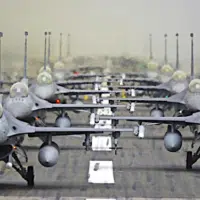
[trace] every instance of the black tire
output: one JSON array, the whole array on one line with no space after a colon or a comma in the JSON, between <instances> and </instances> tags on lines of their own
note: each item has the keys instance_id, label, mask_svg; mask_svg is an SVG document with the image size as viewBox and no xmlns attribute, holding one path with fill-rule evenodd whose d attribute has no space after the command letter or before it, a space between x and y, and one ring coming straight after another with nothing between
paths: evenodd
<instances>
[{"instance_id":1,"label":"black tire","mask_svg":"<svg viewBox=\"0 0 200 200\"><path fill-rule=\"evenodd\" d=\"M187 151L186 160L186 168L187 170L191 170L192 168L192 163L193 165L192 160L192 151Z\"/></svg>"},{"instance_id":2,"label":"black tire","mask_svg":"<svg viewBox=\"0 0 200 200\"><path fill-rule=\"evenodd\" d=\"M27 169L27 180L26 178L27 182L28 187L33 187L34 185L34 170L33 166L28 166Z\"/></svg>"}]
</instances>

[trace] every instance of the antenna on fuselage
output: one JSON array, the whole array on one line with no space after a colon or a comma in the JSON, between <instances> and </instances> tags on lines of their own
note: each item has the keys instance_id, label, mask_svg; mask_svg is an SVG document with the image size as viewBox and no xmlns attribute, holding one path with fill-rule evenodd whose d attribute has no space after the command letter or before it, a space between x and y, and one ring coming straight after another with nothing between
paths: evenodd
<instances>
[{"instance_id":1,"label":"antenna on fuselage","mask_svg":"<svg viewBox=\"0 0 200 200\"><path fill-rule=\"evenodd\" d=\"M62 33L60 33L60 43L59 56L59 61L61 61L62 57Z\"/></svg>"},{"instance_id":2,"label":"antenna on fuselage","mask_svg":"<svg viewBox=\"0 0 200 200\"><path fill-rule=\"evenodd\" d=\"M50 53L51 47L51 32L48 32L48 56L47 60L48 58L47 63L50 68L50 55L51 51Z\"/></svg>"},{"instance_id":3,"label":"antenna on fuselage","mask_svg":"<svg viewBox=\"0 0 200 200\"><path fill-rule=\"evenodd\" d=\"M180 34L176 33L176 70L179 70L179 35Z\"/></svg>"},{"instance_id":4,"label":"antenna on fuselage","mask_svg":"<svg viewBox=\"0 0 200 200\"><path fill-rule=\"evenodd\" d=\"M152 45L152 34L149 34L149 52L150 54L149 59L152 60L153 58Z\"/></svg>"},{"instance_id":5,"label":"antenna on fuselage","mask_svg":"<svg viewBox=\"0 0 200 200\"><path fill-rule=\"evenodd\" d=\"M3 36L3 32L0 32L0 80L2 80L2 54L1 47L2 43L1 45L2 41L1 40Z\"/></svg>"},{"instance_id":6,"label":"antenna on fuselage","mask_svg":"<svg viewBox=\"0 0 200 200\"><path fill-rule=\"evenodd\" d=\"M191 80L194 79L194 49L193 38L194 34L192 33L190 34L191 40Z\"/></svg>"},{"instance_id":7,"label":"antenna on fuselage","mask_svg":"<svg viewBox=\"0 0 200 200\"><path fill-rule=\"evenodd\" d=\"M164 61L166 65L168 63L167 52L167 34L164 34L165 41L164 39L165 43L164 41L165 45L164 43L165 46L164 53L165 51L164 56Z\"/></svg>"},{"instance_id":8,"label":"antenna on fuselage","mask_svg":"<svg viewBox=\"0 0 200 200\"><path fill-rule=\"evenodd\" d=\"M47 32L45 32L44 35L45 35L45 39L44 50L44 71L46 71L46 50L47 46L46 48L47 44L46 46L47 42Z\"/></svg>"},{"instance_id":9,"label":"antenna on fuselage","mask_svg":"<svg viewBox=\"0 0 200 200\"><path fill-rule=\"evenodd\" d=\"M71 56L71 52L70 39L71 35L69 34L68 33L67 40L67 57L70 57Z\"/></svg>"}]
</instances>

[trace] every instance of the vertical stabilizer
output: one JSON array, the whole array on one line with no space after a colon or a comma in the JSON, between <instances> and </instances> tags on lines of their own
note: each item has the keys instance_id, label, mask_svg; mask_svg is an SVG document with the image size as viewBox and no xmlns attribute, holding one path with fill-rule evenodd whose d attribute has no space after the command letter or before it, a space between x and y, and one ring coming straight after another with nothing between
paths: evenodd
<instances>
[{"instance_id":1,"label":"vertical stabilizer","mask_svg":"<svg viewBox=\"0 0 200 200\"><path fill-rule=\"evenodd\" d=\"M165 34L164 36L165 40L164 38L165 44L165 46L164 53L165 51L164 56L164 61L166 65L168 63L167 50L167 34Z\"/></svg>"},{"instance_id":2,"label":"vertical stabilizer","mask_svg":"<svg viewBox=\"0 0 200 200\"><path fill-rule=\"evenodd\" d=\"M62 33L60 33L60 41L59 54L59 61L63 60L62 59Z\"/></svg>"},{"instance_id":3,"label":"vertical stabilizer","mask_svg":"<svg viewBox=\"0 0 200 200\"><path fill-rule=\"evenodd\" d=\"M1 45L2 42L3 32L0 32L0 80L2 80L2 52L1 48L2 44Z\"/></svg>"},{"instance_id":4,"label":"vertical stabilizer","mask_svg":"<svg viewBox=\"0 0 200 200\"><path fill-rule=\"evenodd\" d=\"M51 50L51 32L48 32L48 55L47 62L48 66L50 66L50 62Z\"/></svg>"},{"instance_id":5,"label":"vertical stabilizer","mask_svg":"<svg viewBox=\"0 0 200 200\"><path fill-rule=\"evenodd\" d=\"M149 34L149 52L150 54L149 59L152 60L153 58L152 45L152 34Z\"/></svg>"},{"instance_id":6,"label":"vertical stabilizer","mask_svg":"<svg viewBox=\"0 0 200 200\"><path fill-rule=\"evenodd\" d=\"M180 34L176 33L176 70L179 70L179 35Z\"/></svg>"},{"instance_id":7,"label":"vertical stabilizer","mask_svg":"<svg viewBox=\"0 0 200 200\"><path fill-rule=\"evenodd\" d=\"M26 31L24 35L25 35L24 51L24 79L28 78L27 77L27 44L28 32Z\"/></svg>"},{"instance_id":8,"label":"vertical stabilizer","mask_svg":"<svg viewBox=\"0 0 200 200\"><path fill-rule=\"evenodd\" d=\"M70 57L71 55L71 45L70 42L71 44L70 38L71 40L71 36L72 35L68 34L67 41L67 57Z\"/></svg>"},{"instance_id":9,"label":"vertical stabilizer","mask_svg":"<svg viewBox=\"0 0 200 200\"><path fill-rule=\"evenodd\" d=\"M28 36L28 32L26 31L25 30L24 36L25 36L24 51L24 72L23 77L21 81L22 82L26 84L28 86L27 70L27 50L28 46L27 48L28 43L27 45Z\"/></svg>"},{"instance_id":10,"label":"vertical stabilizer","mask_svg":"<svg viewBox=\"0 0 200 200\"><path fill-rule=\"evenodd\" d=\"M192 33L190 34L191 40L191 80L194 79L194 51L193 53L194 48L193 39L194 34Z\"/></svg>"},{"instance_id":11,"label":"vertical stabilizer","mask_svg":"<svg viewBox=\"0 0 200 200\"><path fill-rule=\"evenodd\" d=\"M47 41L47 32L44 33L45 37L44 50L44 71L46 71L47 60L46 57Z\"/></svg>"}]
</instances>

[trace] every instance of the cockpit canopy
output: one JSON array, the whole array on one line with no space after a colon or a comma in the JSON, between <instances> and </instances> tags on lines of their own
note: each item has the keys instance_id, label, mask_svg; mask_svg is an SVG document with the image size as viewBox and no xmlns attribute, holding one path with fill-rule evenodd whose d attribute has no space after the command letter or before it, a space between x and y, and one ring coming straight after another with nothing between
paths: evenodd
<instances>
[{"instance_id":1,"label":"cockpit canopy","mask_svg":"<svg viewBox=\"0 0 200 200\"><path fill-rule=\"evenodd\" d=\"M161 71L163 74L168 73L173 73L174 71L174 69L168 64L167 64L163 65L163 67L161 69Z\"/></svg>"},{"instance_id":2,"label":"cockpit canopy","mask_svg":"<svg viewBox=\"0 0 200 200\"><path fill-rule=\"evenodd\" d=\"M200 79L194 79L190 82L189 87L190 92L195 92L193 93L200 92Z\"/></svg>"},{"instance_id":3,"label":"cockpit canopy","mask_svg":"<svg viewBox=\"0 0 200 200\"><path fill-rule=\"evenodd\" d=\"M24 83L22 82L18 82L14 84L13 84L10 89L10 97L14 98L15 97L27 97L29 92L28 86Z\"/></svg>"},{"instance_id":4,"label":"cockpit canopy","mask_svg":"<svg viewBox=\"0 0 200 200\"><path fill-rule=\"evenodd\" d=\"M154 61L149 61L147 65L148 70L153 70L154 71L158 69L158 63Z\"/></svg>"},{"instance_id":5,"label":"cockpit canopy","mask_svg":"<svg viewBox=\"0 0 200 200\"><path fill-rule=\"evenodd\" d=\"M37 82L39 85L43 85L52 84L53 80L52 75L49 73L45 71L41 72L37 77Z\"/></svg>"},{"instance_id":6,"label":"cockpit canopy","mask_svg":"<svg viewBox=\"0 0 200 200\"><path fill-rule=\"evenodd\" d=\"M52 71L50 67L49 66L48 64L46 67L46 71L51 74L52 74ZM44 70L45 72L44 67L44 65L41 69L40 67L39 74L43 72Z\"/></svg>"},{"instance_id":7,"label":"cockpit canopy","mask_svg":"<svg viewBox=\"0 0 200 200\"><path fill-rule=\"evenodd\" d=\"M106 81L103 81L101 84L102 87L107 87L108 86Z\"/></svg>"},{"instance_id":8,"label":"cockpit canopy","mask_svg":"<svg viewBox=\"0 0 200 200\"><path fill-rule=\"evenodd\" d=\"M54 69L63 69L65 66L63 62L59 61L57 61L54 65Z\"/></svg>"},{"instance_id":9,"label":"cockpit canopy","mask_svg":"<svg viewBox=\"0 0 200 200\"><path fill-rule=\"evenodd\" d=\"M172 79L176 81L181 81L186 79L187 78L187 74L184 72L179 70L173 73L175 74L172 75Z\"/></svg>"}]
</instances>

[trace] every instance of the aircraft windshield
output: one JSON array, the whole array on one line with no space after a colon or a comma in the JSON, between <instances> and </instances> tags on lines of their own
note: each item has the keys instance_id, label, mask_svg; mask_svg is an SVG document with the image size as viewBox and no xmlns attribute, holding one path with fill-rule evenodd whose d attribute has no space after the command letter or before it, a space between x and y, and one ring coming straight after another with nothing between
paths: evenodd
<instances>
[{"instance_id":1,"label":"aircraft windshield","mask_svg":"<svg viewBox=\"0 0 200 200\"><path fill-rule=\"evenodd\" d=\"M161 69L161 72L164 73L173 73L174 71L174 69L169 65L168 64L164 65Z\"/></svg>"},{"instance_id":2,"label":"aircraft windshield","mask_svg":"<svg viewBox=\"0 0 200 200\"><path fill-rule=\"evenodd\" d=\"M191 81L189 85L189 88L190 92L200 92L200 79L195 79Z\"/></svg>"},{"instance_id":3,"label":"aircraft windshield","mask_svg":"<svg viewBox=\"0 0 200 200\"><path fill-rule=\"evenodd\" d=\"M19 82L15 83L15 84L11 86L10 91L10 95L12 98L17 97L27 97L28 95L29 90L28 89L27 85L21 82Z\"/></svg>"},{"instance_id":4,"label":"aircraft windshield","mask_svg":"<svg viewBox=\"0 0 200 200\"><path fill-rule=\"evenodd\" d=\"M54 69L63 69L64 67L64 63L60 61L56 62L54 65Z\"/></svg>"},{"instance_id":5,"label":"aircraft windshield","mask_svg":"<svg viewBox=\"0 0 200 200\"><path fill-rule=\"evenodd\" d=\"M47 65L46 67L46 71L51 74L52 72L51 68ZM39 71L39 74L43 72L44 70L45 72L44 67L44 65Z\"/></svg>"},{"instance_id":6,"label":"aircraft windshield","mask_svg":"<svg viewBox=\"0 0 200 200\"><path fill-rule=\"evenodd\" d=\"M172 75L172 79L176 81L186 80L185 79L187 78L187 74L185 72L181 71L177 71L173 73L175 74Z\"/></svg>"},{"instance_id":7,"label":"aircraft windshield","mask_svg":"<svg viewBox=\"0 0 200 200\"><path fill-rule=\"evenodd\" d=\"M158 63L157 63L154 61L150 61L149 63L148 61L147 68L150 70L157 70L158 68Z\"/></svg>"},{"instance_id":8,"label":"aircraft windshield","mask_svg":"<svg viewBox=\"0 0 200 200\"><path fill-rule=\"evenodd\" d=\"M41 73L40 73L37 78L37 83L40 85L52 84L53 80L53 79L50 73L49 73L45 71Z\"/></svg>"}]
</instances>

